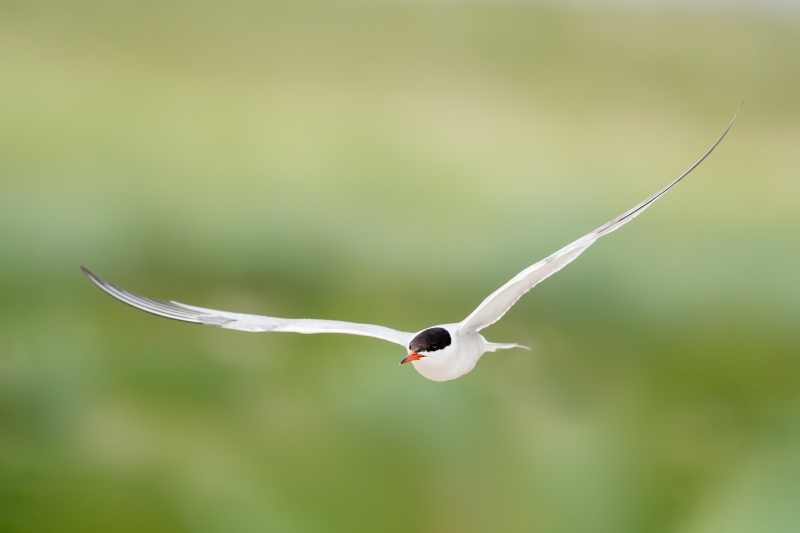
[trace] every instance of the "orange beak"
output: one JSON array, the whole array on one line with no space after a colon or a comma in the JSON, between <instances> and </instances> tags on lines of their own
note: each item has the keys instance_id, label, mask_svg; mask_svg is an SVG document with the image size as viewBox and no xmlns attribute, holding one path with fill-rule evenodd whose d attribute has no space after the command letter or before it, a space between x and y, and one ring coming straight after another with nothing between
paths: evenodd
<instances>
[{"instance_id":1,"label":"orange beak","mask_svg":"<svg viewBox=\"0 0 800 533\"><path fill-rule=\"evenodd\" d=\"M420 360L420 359L425 356L413 351L399 363L402 364L400 365L413 361Z\"/></svg>"}]
</instances>

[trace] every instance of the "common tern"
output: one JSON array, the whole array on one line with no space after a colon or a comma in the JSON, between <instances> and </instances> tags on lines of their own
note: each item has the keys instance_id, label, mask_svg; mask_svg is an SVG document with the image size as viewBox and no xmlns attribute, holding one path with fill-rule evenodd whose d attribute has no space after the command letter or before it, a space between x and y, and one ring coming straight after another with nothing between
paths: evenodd
<instances>
[{"instance_id":1,"label":"common tern","mask_svg":"<svg viewBox=\"0 0 800 533\"><path fill-rule=\"evenodd\" d=\"M468 316L460 322L439 325L427 328L415 333L404 332L376 325L317 319L291 319L227 312L188 305L173 301L161 301L137 295L121 289L101 279L82 266L83 272L100 288L118 300L149 313L176 320L231 329L254 332L278 331L308 334L327 333L340 333L378 338L400 345L409 352L400 364L411 363L419 373L430 380L445 381L457 378L471 371L484 353L513 348L527 348L518 344L489 342L478 332L497 321L530 289L574 260L599 238L616 230L640 214L699 165L717 146L729 131L738 114L739 109L719 139L689 168L657 193L621 215L524 270L490 295Z\"/></svg>"}]
</instances>

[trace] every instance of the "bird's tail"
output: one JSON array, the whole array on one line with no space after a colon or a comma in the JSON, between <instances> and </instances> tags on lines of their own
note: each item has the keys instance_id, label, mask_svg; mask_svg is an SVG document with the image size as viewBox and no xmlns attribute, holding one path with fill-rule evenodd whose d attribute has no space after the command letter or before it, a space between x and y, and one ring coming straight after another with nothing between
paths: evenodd
<instances>
[{"instance_id":1,"label":"bird's tail","mask_svg":"<svg viewBox=\"0 0 800 533\"><path fill-rule=\"evenodd\" d=\"M485 347L485 352L494 352L498 350L503 349L522 348L528 350L532 350L529 347L517 344L501 343L496 343L486 342Z\"/></svg>"}]
</instances>

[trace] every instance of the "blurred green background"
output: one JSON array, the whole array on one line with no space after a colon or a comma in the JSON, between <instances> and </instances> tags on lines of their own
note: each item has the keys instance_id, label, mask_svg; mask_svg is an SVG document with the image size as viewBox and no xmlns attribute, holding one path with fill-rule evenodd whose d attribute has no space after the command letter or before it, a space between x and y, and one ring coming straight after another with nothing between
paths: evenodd
<instances>
[{"instance_id":1,"label":"blurred green background","mask_svg":"<svg viewBox=\"0 0 800 533\"><path fill-rule=\"evenodd\" d=\"M790 532L800 525L800 9L711 6L555 5L487 1L173 2L2 2L0 20L0 530L12 532L93 531L682 532ZM595 245L579 260L523 298L503 320L484 332L491 341L524 343L535 348L486 355L473 372L451 383L431 383L400 362L404 350L379 340L344 336L258 335L176 323L133 310L100 293L78 270L81 263L129 291L239 312L371 322L409 331L464 318L482 299L517 272L646 198L690 165L720 134L743 98L748 101L728 138L696 172L638 220Z\"/></svg>"}]
</instances>

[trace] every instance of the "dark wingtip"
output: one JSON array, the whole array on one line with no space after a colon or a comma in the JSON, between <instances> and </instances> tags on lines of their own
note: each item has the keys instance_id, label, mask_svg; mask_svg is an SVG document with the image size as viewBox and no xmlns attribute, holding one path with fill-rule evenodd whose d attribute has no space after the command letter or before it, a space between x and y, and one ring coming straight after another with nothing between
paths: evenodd
<instances>
[{"instance_id":1,"label":"dark wingtip","mask_svg":"<svg viewBox=\"0 0 800 533\"><path fill-rule=\"evenodd\" d=\"M84 266L81 265L80 268L83 273L91 280L96 283L97 278L96 277L89 269Z\"/></svg>"},{"instance_id":2,"label":"dark wingtip","mask_svg":"<svg viewBox=\"0 0 800 533\"><path fill-rule=\"evenodd\" d=\"M183 308L173 303L153 299L134 294L119 288L109 283L95 275L85 267L81 265L81 269L84 273L93 283L110 296L130 306L152 314L175 320L194 323L203 323L200 319L201 313L189 309ZM211 323L208 325L220 325L222 324Z\"/></svg>"},{"instance_id":3,"label":"dark wingtip","mask_svg":"<svg viewBox=\"0 0 800 533\"><path fill-rule=\"evenodd\" d=\"M94 283L102 288L102 284L100 279L95 275L87 268L81 265L80 267L83 273Z\"/></svg>"}]
</instances>

